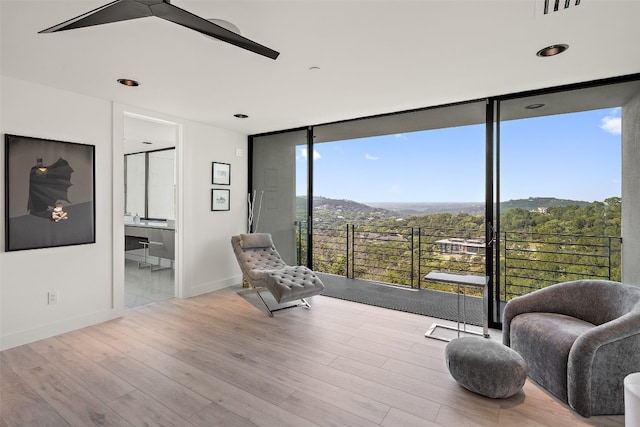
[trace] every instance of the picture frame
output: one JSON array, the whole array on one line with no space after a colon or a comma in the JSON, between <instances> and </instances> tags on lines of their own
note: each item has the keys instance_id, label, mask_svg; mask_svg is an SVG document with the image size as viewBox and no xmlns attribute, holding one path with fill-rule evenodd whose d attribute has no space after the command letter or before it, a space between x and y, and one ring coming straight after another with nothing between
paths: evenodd
<instances>
[{"instance_id":1,"label":"picture frame","mask_svg":"<svg viewBox=\"0 0 640 427\"><path fill-rule=\"evenodd\" d=\"M212 162L212 184L217 185L230 185L230 164L217 162Z\"/></svg>"},{"instance_id":2,"label":"picture frame","mask_svg":"<svg viewBox=\"0 0 640 427\"><path fill-rule=\"evenodd\" d=\"M211 189L211 211L230 211L230 190L226 189Z\"/></svg>"},{"instance_id":3,"label":"picture frame","mask_svg":"<svg viewBox=\"0 0 640 427\"><path fill-rule=\"evenodd\" d=\"M95 146L86 144L15 135L5 133L5 252L95 243Z\"/></svg>"}]
</instances>

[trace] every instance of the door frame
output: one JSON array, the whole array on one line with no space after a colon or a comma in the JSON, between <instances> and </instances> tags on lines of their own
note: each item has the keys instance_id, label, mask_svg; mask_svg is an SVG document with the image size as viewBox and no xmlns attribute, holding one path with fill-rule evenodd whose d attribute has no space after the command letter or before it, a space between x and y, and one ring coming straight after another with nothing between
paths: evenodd
<instances>
[{"instance_id":1,"label":"door frame","mask_svg":"<svg viewBox=\"0 0 640 427\"><path fill-rule=\"evenodd\" d=\"M124 189L124 141L125 117L135 118L157 122L176 126L176 164L176 212L174 278L174 295L179 298L183 298L184 292L183 285L184 281L183 262L184 245L183 236L184 225L182 219L184 215L184 123L179 119L163 114L130 106L114 103L112 107L112 188L112 229L113 233L112 264L112 309L125 312L124 299L125 276L124 267L125 262L124 239L124 214L125 210Z\"/></svg>"}]
</instances>

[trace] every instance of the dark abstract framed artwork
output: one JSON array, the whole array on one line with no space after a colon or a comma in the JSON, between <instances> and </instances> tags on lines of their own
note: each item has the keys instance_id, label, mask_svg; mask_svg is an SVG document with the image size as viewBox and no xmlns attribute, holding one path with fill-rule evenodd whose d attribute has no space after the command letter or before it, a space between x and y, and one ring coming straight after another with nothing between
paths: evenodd
<instances>
[{"instance_id":1,"label":"dark abstract framed artwork","mask_svg":"<svg viewBox=\"0 0 640 427\"><path fill-rule=\"evenodd\" d=\"M91 145L15 135L5 134L5 251L12 251L95 243L95 147Z\"/></svg>"}]
</instances>

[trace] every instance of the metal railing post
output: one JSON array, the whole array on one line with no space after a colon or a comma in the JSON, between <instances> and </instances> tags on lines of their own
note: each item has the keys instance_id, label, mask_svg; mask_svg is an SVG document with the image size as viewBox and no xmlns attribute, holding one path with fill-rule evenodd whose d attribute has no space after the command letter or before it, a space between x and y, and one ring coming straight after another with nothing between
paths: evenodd
<instances>
[{"instance_id":1,"label":"metal railing post","mask_svg":"<svg viewBox=\"0 0 640 427\"><path fill-rule=\"evenodd\" d=\"M504 255L504 300L507 301L508 293L507 289L509 284L507 278L508 263L507 260L508 247L507 236L508 234L505 230L503 239Z\"/></svg>"},{"instance_id":2,"label":"metal railing post","mask_svg":"<svg viewBox=\"0 0 640 427\"><path fill-rule=\"evenodd\" d=\"M298 229L298 238L297 259L297 264L300 265L302 264L301 260L302 248L302 233L301 235L302 229L302 221L297 221Z\"/></svg>"},{"instance_id":3,"label":"metal railing post","mask_svg":"<svg viewBox=\"0 0 640 427\"><path fill-rule=\"evenodd\" d=\"M354 226L352 223L351 228L351 278L355 280L355 237L354 235L355 231Z\"/></svg>"},{"instance_id":4,"label":"metal railing post","mask_svg":"<svg viewBox=\"0 0 640 427\"><path fill-rule=\"evenodd\" d=\"M608 237L607 257L608 271L608 280L611 280L611 237Z\"/></svg>"},{"instance_id":5,"label":"metal railing post","mask_svg":"<svg viewBox=\"0 0 640 427\"><path fill-rule=\"evenodd\" d=\"M414 250L414 227L411 227L411 265L410 278L411 288L414 288L414 257L415 259Z\"/></svg>"},{"instance_id":6,"label":"metal railing post","mask_svg":"<svg viewBox=\"0 0 640 427\"><path fill-rule=\"evenodd\" d=\"M345 274L348 279L349 277L349 269L350 265L349 258L349 224L346 224L346 238L345 242L346 250L346 258L345 256L346 262L346 267Z\"/></svg>"},{"instance_id":7,"label":"metal railing post","mask_svg":"<svg viewBox=\"0 0 640 427\"><path fill-rule=\"evenodd\" d=\"M421 269L421 261L422 257L421 244L421 232L422 228L420 226L418 229L418 249L417 253L418 269L418 289L422 288L421 287L422 276Z\"/></svg>"}]
</instances>

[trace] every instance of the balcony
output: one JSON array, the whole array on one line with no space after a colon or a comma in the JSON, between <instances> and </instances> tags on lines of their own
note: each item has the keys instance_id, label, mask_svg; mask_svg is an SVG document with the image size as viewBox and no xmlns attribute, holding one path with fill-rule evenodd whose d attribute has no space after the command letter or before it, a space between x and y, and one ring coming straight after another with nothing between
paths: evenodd
<instances>
[{"instance_id":1,"label":"balcony","mask_svg":"<svg viewBox=\"0 0 640 427\"><path fill-rule=\"evenodd\" d=\"M454 305L456 287L424 281L424 275L433 270L484 275L486 243L480 225L470 226L467 230L421 227L381 227L351 224L339 227L326 227L316 225L313 230L313 267L317 272L342 276L353 281L328 279L344 288L350 284L359 288L347 290L351 296L358 292L371 292L379 288L370 285L388 285L403 289L427 291L423 295L413 294L410 299L423 298L425 307L437 300L443 305L442 295L428 294L433 292L448 293L450 303ZM499 254L500 272L492 278L501 303L557 282L588 278L620 281L621 238L612 236L531 233L523 231L504 231L490 248ZM480 294L467 296L467 302L472 308L472 323L480 323ZM305 263L306 243L298 238L298 262ZM299 237L306 235L306 223L297 223ZM362 303L373 297L362 295ZM439 317L437 313L422 313Z\"/></svg>"}]
</instances>

